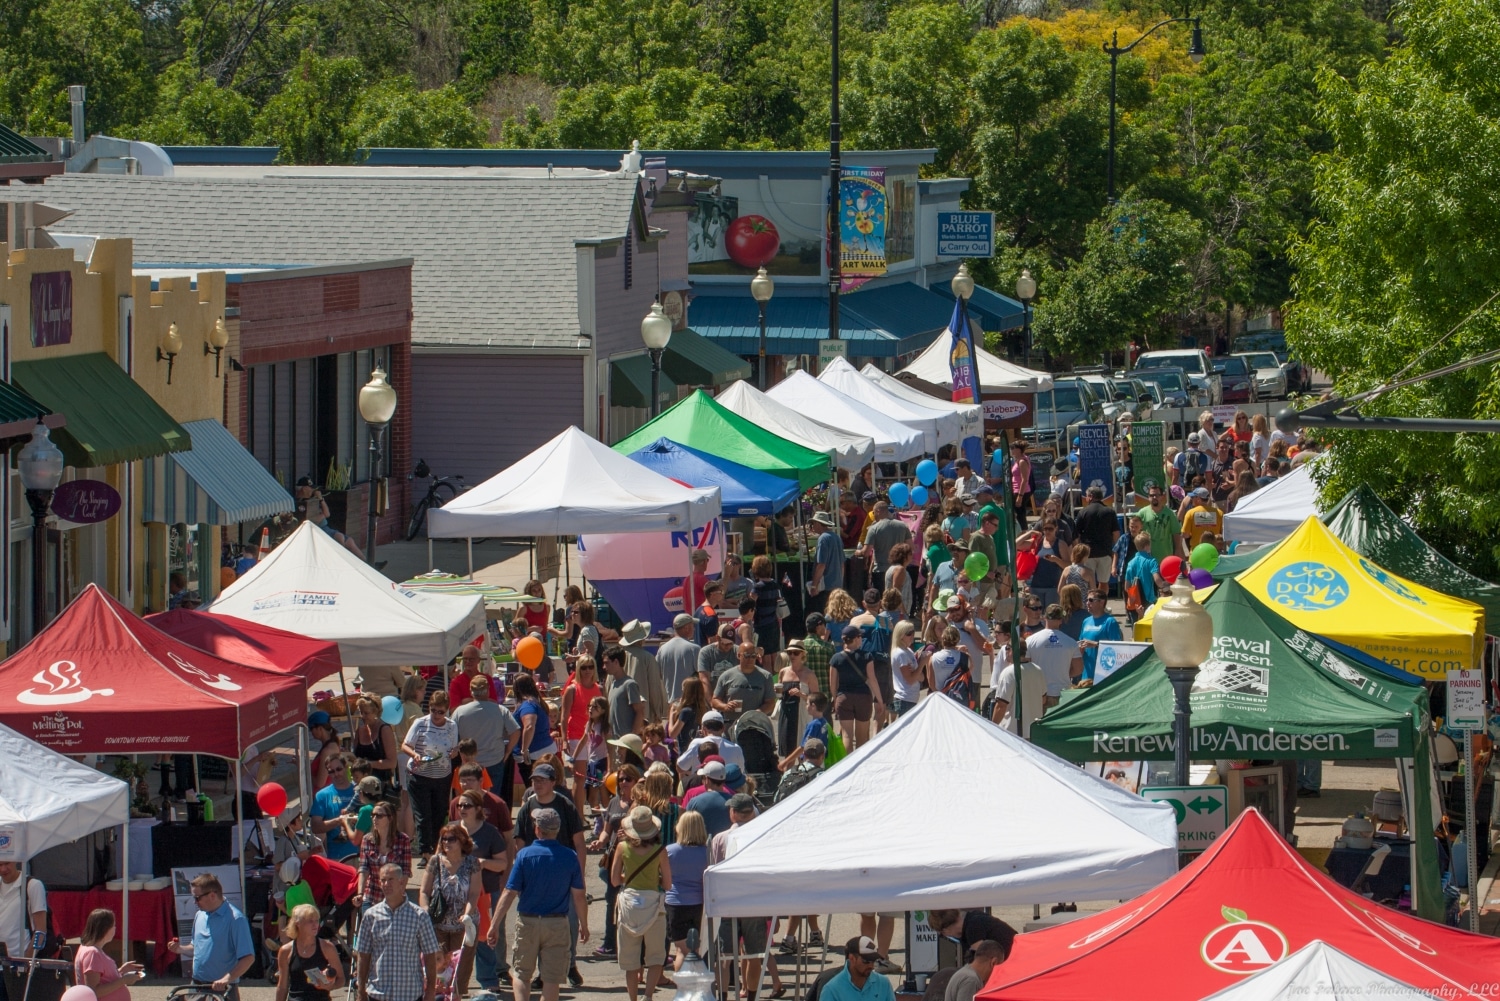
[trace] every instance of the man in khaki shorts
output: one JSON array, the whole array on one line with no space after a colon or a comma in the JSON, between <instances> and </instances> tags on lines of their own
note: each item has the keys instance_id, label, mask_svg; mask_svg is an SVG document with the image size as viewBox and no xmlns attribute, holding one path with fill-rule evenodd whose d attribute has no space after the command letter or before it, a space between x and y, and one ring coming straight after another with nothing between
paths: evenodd
<instances>
[{"instance_id":1,"label":"man in khaki shorts","mask_svg":"<svg viewBox=\"0 0 1500 1001\"><path fill-rule=\"evenodd\" d=\"M579 858L572 848L558 841L562 820L556 810L543 807L531 815L537 839L517 854L505 887L496 906L487 938L492 948L499 943L499 931L513 903L517 906L518 921L511 961L513 991L516 1001L530 1001L532 971L539 971L544 1001L555 1001L568 971L571 940L568 918L570 894L578 917L580 942L588 942L587 907Z\"/></svg>"}]
</instances>

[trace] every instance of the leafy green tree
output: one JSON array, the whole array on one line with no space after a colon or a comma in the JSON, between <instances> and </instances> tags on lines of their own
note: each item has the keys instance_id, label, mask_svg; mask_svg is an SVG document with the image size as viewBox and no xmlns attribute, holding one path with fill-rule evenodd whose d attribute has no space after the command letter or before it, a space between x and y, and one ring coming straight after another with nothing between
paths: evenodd
<instances>
[{"instance_id":1,"label":"leafy green tree","mask_svg":"<svg viewBox=\"0 0 1500 1001\"><path fill-rule=\"evenodd\" d=\"M148 66L140 16L128 0L48 0L34 5L15 0L25 17L17 19L18 31L0 42L0 115L14 126L34 134L68 135L70 118L67 85L82 84L88 88L87 127L90 134L113 132L148 115L155 100L155 83Z\"/></svg>"},{"instance_id":2,"label":"leafy green tree","mask_svg":"<svg viewBox=\"0 0 1500 1001\"><path fill-rule=\"evenodd\" d=\"M199 78L186 64L177 64L163 76L158 112L142 123L123 132L123 136L168 145L243 145L249 142L254 132L254 111L248 99L231 88L218 86L211 80Z\"/></svg>"},{"instance_id":3,"label":"leafy green tree","mask_svg":"<svg viewBox=\"0 0 1500 1001\"><path fill-rule=\"evenodd\" d=\"M857 148L882 149L936 147L939 163L952 163L965 141L970 31L969 17L961 7L947 4L922 3L893 11L885 30L874 38L869 57L859 61L844 104L850 144Z\"/></svg>"},{"instance_id":4,"label":"leafy green tree","mask_svg":"<svg viewBox=\"0 0 1500 1001\"><path fill-rule=\"evenodd\" d=\"M726 148L735 145L726 104L730 89L699 71L674 69L657 72L645 86L597 84L561 93L555 117L548 123L532 118L523 122L508 122L503 131L504 144L526 148L621 148L638 139L647 148L688 149Z\"/></svg>"},{"instance_id":5,"label":"leafy green tree","mask_svg":"<svg viewBox=\"0 0 1500 1001\"><path fill-rule=\"evenodd\" d=\"M466 105L456 88L451 86L419 92L410 77L398 77L383 81L367 90L361 95L352 127L359 147L454 148L471 148L483 145L489 125Z\"/></svg>"},{"instance_id":6,"label":"leafy green tree","mask_svg":"<svg viewBox=\"0 0 1500 1001\"><path fill-rule=\"evenodd\" d=\"M268 102L256 119L256 132L260 142L281 147L280 157L283 162L306 164L351 163L359 139L352 123L365 78L357 59L349 57L326 59L309 50L302 55L284 88Z\"/></svg>"},{"instance_id":7,"label":"leafy green tree","mask_svg":"<svg viewBox=\"0 0 1500 1001\"><path fill-rule=\"evenodd\" d=\"M1375 388L1409 368L1412 375L1500 347L1500 318L1493 293L1500 289L1500 161L1500 65L1490 56L1500 38L1500 9L1451 0L1412 0L1396 17L1407 44L1382 63L1366 65L1355 84L1324 70L1320 119L1333 138L1333 151L1317 160L1315 192L1320 217L1292 254L1297 271L1285 320L1290 344L1299 357L1331 377L1337 390L1346 395ZM1429 538L1446 540L1450 554L1472 567L1494 566L1500 529L1500 438L1492 435L1414 434L1358 431L1327 435L1336 441L1332 463L1318 466L1326 496L1333 497L1364 480ZM1500 419L1500 386L1493 366L1486 365L1380 396L1359 406L1363 414Z\"/></svg>"},{"instance_id":8,"label":"leafy green tree","mask_svg":"<svg viewBox=\"0 0 1500 1001\"><path fill-rule=\"evenodd\" d=\"M1121 201L1089 228L1083 258L1056 279L1056 288L1037 303L1033 326L1037 344L1054 352L1091 361L1106 352L1121 349L1133 338L1148 343L1162 316L1187 305L1192 292L1192 278L1185 264L1203 245L1200 224L1185 212L1151 199Z\"/></svg>"}]
</instances>

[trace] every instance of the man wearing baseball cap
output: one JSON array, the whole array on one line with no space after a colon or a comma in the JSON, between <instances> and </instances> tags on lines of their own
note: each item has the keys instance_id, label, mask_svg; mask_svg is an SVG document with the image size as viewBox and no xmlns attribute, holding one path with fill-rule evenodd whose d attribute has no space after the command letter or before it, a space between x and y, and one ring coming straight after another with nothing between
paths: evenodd
<instances>
[{"instance_id":1,"label":"man wearing baseball cap","mask_svg":"<svg viewBox=\"0 0 1500 1001\"><path fill-rule=\"evenodd\" d=\"M808 595L813 598L814 610L821 611L826 604L826 592L843 586L844 553L833 516L827 512L819 511L813 515L809 528L818 533L811 579L807 587Z\"/></svg>"},{"instance_id":2,"label":"man wearing baseball cap","mask_svg":"<svg viewBox=\"0 0 1500 1001\"><path fill-rule=\"evenodd\" d=\"M1192 504L1184 513L1181 523L1186 548L1189 553L1204 540L1205 534L1212 533L1216 539L1222 534L1223 524L1223 512L1216 504L1209 490L1203 487L1198 487L1191 492Z\"/></svg>"},{"instance_id":3,"label":"man wearing baseball cap","mask_svg":"<svg viewBox=\"0 0 1500 1001\"><path fill-rule=\"evenodd\" d=\"M563 846L572 848L582 876L586 878L587 855L583 822L572 800L557 789L557 774L552 764L543 762L532 767L531 786L517 815L513 832L518 859L521 851L539 840L553 839ZM573 987L581 987L583 982L576 965L576 948L579 935L579 911L573 908L570 897L568 915L570 946L567 979ZM549 812L558 819L556 833L548 834L538 829L537 816Z\"/></svg>"},{"instance_id":4,"label":"man wearing baseball cap","mask_svg":"<svg viewBox=\"0 0 1500 1001\"><path fill-rule=\"evenodd\" d=\"M682 696L682 681L696 674L700 648L694 641L698 623L693 615L684 612L676 615L673 621L673 637L661 645L656 655L661 670L668 700L674 700Z\"/></svg>"},{"instance_id":5,"label":"man wearing baseball cap","mask_svg":"<svg viewBox=\"0 0 1500 1001\"><path fill-rule=\"evenodd\" d=\"M678 769L684 778L694 778L701 764L698 747L705 743L711 743L718 748L718 756L727 764L731 763L738 764L743 770L745 763L742 747L727 737L724 715L716 709L705 712L700 724L700 736L694 739L677 761Z\"/></svg>"},{"instance_id":6,"label":"man wearing baseball cap","mask_svg":"<svg viewBox=\"0 0 1500 1001\"><path fill-rule=\"evenodd\" d=\"M697 773L705 789L687 803L685 809L701 815L710 838L730 828L731 822L727 802L731 794L725 787L727 769L723 762L711 761L699 768Z\"/></svg>"},{"instance_id":7,"label":"man wearing baseball cap","mask_svg":"<svg viewBox=\"0 0 1500 1001\"><path fill-rule=\"evenodd\" d=\"M874 972L879 955L875 942L867 936L857 936L847 941L845 948L846 963L843 970L826 984L819 995L820 1001L894 1001L894 992L887 978Z\"/></svg>"}]
</instances>

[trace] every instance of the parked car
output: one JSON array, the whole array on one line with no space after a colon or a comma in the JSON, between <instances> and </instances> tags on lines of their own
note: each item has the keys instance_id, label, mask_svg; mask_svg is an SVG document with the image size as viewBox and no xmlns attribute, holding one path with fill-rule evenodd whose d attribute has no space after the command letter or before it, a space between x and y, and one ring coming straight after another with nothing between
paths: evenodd
<instances>
[{"instance_id":1,"label":"parked car","mask_svg":"<svg viewBox=\"0 0 1500 1001\"><path fill-rule=\"evenodd\" d=\"M1276 355L1268 350L1259 352L1245 352L1235 355L1245 359L1253 374L1258 399L1278 400L1285 399L1288 393L1288 384L1287 375Z\"/></svg>"},{"instance_id":2,"label":"parked car","mask_svg":"<svg viewBox=\"0 0 1500 1001\"><path fill-rule=\"evenodd\" d=\"M1054 389L1036 394L1034 427L1023 429L1023 437L1030 442L1058 446L1066 444L1065 435L1072 426L1088 423L1099 423L1105 420L1103 403L1084 379L1076 377L1054 377ZM1060 452L1064 453L1068 450L1061 447Z\"/></svg>"},{"instance_id":3,"label":"parked car","mask_svg":"<svg viewBox=\"0 0 1500 1001\"><path fill-rule=\"evenodd\" d=\"M1128 397L1130 410L1136 420L1146 421L1151 420L1158 402L1157 396L1140 378L1120 377L1113 380L1118 390Z\"/></svg>"},{"instance_id":4,"label":"parked car","mask_svg":"<svg viewBox=\"0 0 1500 1001\"><path fill-rule=\"evenodd\" d=\"M1288 392L1299 393L1311 390L1313 383L1311 370L1300 362L1290 358L1284 332L1275 329L1242 334L1235 339L1234 350L1240 353L1269 351L1275 355L1286 375Z\"/></svg>"},{"instance_id":5,"label":"parked car","mask_svg":"<svg viewBox=\"0 0 1500 1001\"><path fill-rule=\"evenodd\" d=\"M1162 366L1148 369L1136 369L1126 373L1126 377L1138 379L1150 386L1156 387L1161 396L1158 406L1181 408L1195 407L1199 405L1198 393L1183 370L1179 368Z\"/></svg>"},{"instance_id":6,"label":"parked car","mask_svg":"<svg viewBox=\"0 0 1500 1001\"><path fill-rule=\"evenodd\" d=\"M1179 369L1185 373L1193 386L1198 392L1198 405L1217 405L1223 403L1223 381L1203 349L1173 349L1144 352L1136 361L1137 370L1167 367Z\"/></svg>"},{"instance_id":7,"label":"parked car","mask_svg":"<svg viewBox=\"0 0 1500 1001\"><path fill-rule=\"evenodd\" d=\"M1214 370L1221 376L1222 382L1221 402L1226 404L1253 403L1257 401L1255 374L1244 356L1231 354L1215 359Z\"/></svg>"}]
</instances>

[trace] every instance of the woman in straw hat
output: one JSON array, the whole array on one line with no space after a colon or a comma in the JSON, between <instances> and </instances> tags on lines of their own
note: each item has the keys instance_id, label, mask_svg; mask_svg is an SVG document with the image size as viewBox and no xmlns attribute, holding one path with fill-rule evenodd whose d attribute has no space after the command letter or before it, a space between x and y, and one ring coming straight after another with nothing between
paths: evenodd
<instances>
[{"instance_id":1,"label":"woman in straw hat","mask_svg":"<svg viewBox=\"0 0 1500 1001\"><path fill-rule=\"evenodd\" d=\"M648 999L653 995L660 981L666 956L666 927L664 895L671 887L670 865L661 838L661 824L649 806L636 805L621 823L622 840L615 850L611 868L611 883L618 888L617 907L617 951L619 964L624 971L629 1001L638 1001L642 968L646 970L646 995Z\"/></svg>"}]
</instances>

